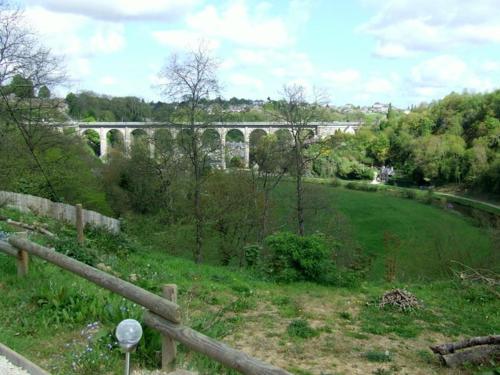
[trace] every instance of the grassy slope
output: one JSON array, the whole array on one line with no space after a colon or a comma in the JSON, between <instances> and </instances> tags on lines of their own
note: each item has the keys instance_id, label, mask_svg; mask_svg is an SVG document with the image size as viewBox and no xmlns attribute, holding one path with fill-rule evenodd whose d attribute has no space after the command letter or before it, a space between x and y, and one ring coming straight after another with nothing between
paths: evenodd
<instances>
[{"instance_id":1,"label":"grassy slope","mask_svg":"<svg viewBox=\"0 0 500 375\"><path fill-rule=\"evenodd\" d=\"M328 288L306 283L283 285L260 281L249 272L205 265L197 266L188 260L167 255L161 248L149 247L126 238L107 238L89 233L87 239L89 246L104 249L98 256L99 260L120 276L154 292L164 283L178 283L180 290L179 302L183 309L185 323L209 335L223 339L250 353L300 374L368 374L384 368L388 373L429 374L454 374L458 372L442 369L426 348L430 344L463 336L496 333L500 330L500 310L498 302L486 288L447 281L428 283L414 282L404 285L426 304L423 310L405 314L377 309L376 299L387 289L393 286L379 282L370 282L355 290ZM124 317L141 317L140 308L41 261L34 260L27 279L18 281L13 260L0 254L0 341L19 351L56 374L120 373L120 355L112 338L112 328ZM438 209L407 200L339 189L316 190L311 193L318 198L316 203L333 202L341 211L349 212L349 220L343 224L350 227L366 251L375 253L383 250L379 232L388 228L398 235L418 236L420 242L438 225L445 225L435 232L460 231L473 243L481 244L486 233L472 227L465 220ZM146 330L146 343L134 357L144 366L157 364L154 351L158 349L158 337ZM203 373L224 373L221 369L206 359L180 350L180 365L195 366ZM306 319L315 330L315 337L303 339L287 334L287 325L295 319ZM310 229L316 225L326 228L334 212L318 204L315 210L309 210ZM49 220L50 229L64 236L74 237L74 230ZM293 213L290 205L285 203L275 211L287 222ZM417 260L408 244L403 253L409 255L408 265ZM390 353L390 362L376 362L387 349ZM99 329L85 328L87 324L96 321L100 322ZM373 278L382 271L375 260ZM19 213L2 211L8 216L18 219ZM37 218L22 215L22 221L31 222ZM430 218L436 218L433 225L425 224ZM0 229L13 229L0 222ZM36 241L46 242L42 237L34 237Z\"/></svg>"},{"instance_id":2,"label":"grassy slope","mask_svg":"<svg viewBox=\"0 0 500 375\"><path fill-rule=\"evenodd\" d=\"M470 220L457 214L432 206L423 204L409 199L399 198L382 193L356 191L314 184L307 184L308 195L313 199L312 207L306 211L306 230L311 233L317 230L335 234L338 229L336 213L340 211L345 217L341 224L352 233L366 254L373 255L374 261L370 279L381 280L384 274L384 255L389 251L396 251L398 278L402 280L432 279L441 277L449 268L451 259L478 267L499 267L498 256L494 251L489 232L485 229L472 226ZM282 198L276 210L278 217L285 218L283 225L291 226L290 222L293 215L293 184L282 184L277 194ZM392 249L384 244L384 232L398 237L401 241L400 249Z\"/></svg>"}]
</instances>

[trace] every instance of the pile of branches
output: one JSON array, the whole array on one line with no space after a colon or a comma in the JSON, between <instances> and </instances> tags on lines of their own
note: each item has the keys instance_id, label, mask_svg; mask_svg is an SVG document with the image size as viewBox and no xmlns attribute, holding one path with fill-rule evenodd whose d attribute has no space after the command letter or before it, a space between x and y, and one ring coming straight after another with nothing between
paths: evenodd
<instances>
[{"instance_id":1,"label":"pile of branches","mask_svg":"<svg viewBox=\"0 0 500 375\"><path fill-rule=\"evenodd\" d=\"M496 361L500 361L500 335L490 335L492 336L473 337L459 342L449 343L429 347L438 356L443 365L450 367L456 367L465 363L478 364L493 360Z\"/></svg>"},{"instance_id":2,"label":"pile of branches","mask_svg":"<svg viewBox=\"0 0 500 375\"><path fill-rule=\"evenodd\" d=\"M411 310L420 308L422 304L414 295L407 291L403 289L394 289L384 293L379 304L379 308L383 308L388 305L395 307L403 311Z\"/></svg>"}]
</instances>

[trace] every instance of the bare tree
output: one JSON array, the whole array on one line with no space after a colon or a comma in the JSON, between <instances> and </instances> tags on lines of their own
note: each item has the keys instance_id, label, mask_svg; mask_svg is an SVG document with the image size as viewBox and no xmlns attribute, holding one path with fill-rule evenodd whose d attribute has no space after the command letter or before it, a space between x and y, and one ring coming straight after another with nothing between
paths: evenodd
<instances>
[{"instance_id":1,"label":"bare tree","mask_svg":"<svg viewBox=\"0 0 500 375\"><path fill-rule=\"evenodd\" d=\"M43 176L54 198L58 198L56 192L37 155L37 148L47 143L51 133L47 128L65 120L60 112L62 101L48 97L49 88L61 83L65 78L61 68L61 61L52 55L51 51L40 44L37 37L26 25L23 12L18 8L12 7L8 2L0 0L0 106L1 116L7 132L9 126L18 129L37 167Z\"/></svg>"},{"instance_id":2,"label":"bare tree","mask_svg":"<svg viewBox=\"0 0 500 375\"><path fill-rule=\"evenodd\" d=\"M181 56L174 54L169 58L160 75L166 82L163 86L163 94L178 104L177 119L169 121L180 128L179 146L189 159L193 177L192 195L195 223L195 238L196 244L194 252L195 262L200 263L202 259L202 251L204 218L201 194L209 159L210 148L203 147L202 137L203 131L211 121L211 115L206 101L218 93L220 88L216 73L218 64L204 43L200 43L198 48Z\"/></svg>"},{"instance_id":3,"label":"bare tree","mask_svg":"<svg viewBox=\"0 0 500 375\"><path fill-rule=\"evenodd\" d=\"M287 140L279 137L275 134L261 136L255 148L253 156L256 168L251 168L254 184L259 192L263 194L260 222L259 241L263 241L269 231L269 214L271 203L271 193L278 185L289 168L289 160L288 156L290 149Z\"/></svg>"},{"instance_id":4,"label":"bare tree","mask_svg":"<svg viewBox=\"0 0 500 375\"><path fill-rule=\"evenodd\" d=\"M290 131L293 139L292 160L292 170L295 179L296 201L297 227L299 235L303 236L305 232L304 223L304 191L303 178L307 170L307 166L315 157L306 154L306 149L312 141L311 128L311 122L320 120L322 111L321 103L323 96L318 94L310 104L307 100L305 87L293 84L284 86L281 93L282 99L278 101L274 102L274 115L277 121L283 123Z\"/></svg>"}]
</instances>

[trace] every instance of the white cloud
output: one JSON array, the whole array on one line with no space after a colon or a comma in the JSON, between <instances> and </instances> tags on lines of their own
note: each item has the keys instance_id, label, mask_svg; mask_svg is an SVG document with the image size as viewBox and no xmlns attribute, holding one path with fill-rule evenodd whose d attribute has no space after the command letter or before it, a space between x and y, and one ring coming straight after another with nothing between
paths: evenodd
<instances>
[{"instance_id":1,"label":"white cloud","mask_svg":"<svg viewBox=\"0 0 500 375\"><path fill-rule=\"evenodd\" d=\"M488 61L483 62L480 66L483 71L489 73L493 72L500 71L500 61L486 60Z\"/></svg>"},{"instance_id":2,"label":"white cloud","mask_svg":"<svg viewBox=\"0 0 500 375\"><path fill-rule=\"evenodd\" d=\"M406 48L403 44L392 42L387 42L381 43L383 42L378 41L374 50L373 54L378 57L393 58L410 57L413 53Z\"/></svg>"},{"instance_id":3,"label":"white cloud","mask_svg":"<svg viewBox=\"0 0 500 375\"><path fill-rule=\"evenodd\" d=\"M235 73L230 75L229 80L232 84L242 86L246 86L249 88L262 89L263 87L263 82L259 79L243 74L239 73Z\"/></svg>"},{"instance_id":4,"label":"white cloud","mask_svg":"<svg viewBox=\"0 0 500 375\"><path fill-rule=\"evenodd\" d=\"M38 33L43 44L52 50L53 54L63 58L70 81L77 81L92 74L92 58L99 54L106 53L113 53L121 50L125 47L124 26L116 23L97 21L85 16L72 14L65 14L48 10L40 6L30 6L25 9L26 21L33 30Z\"/></svg>"},{"instance_id":5,"label":"white cloud","mask_svg":"<svg viewBox=\"0 0 500 375\"><path fill-rule=\"evenodd\" d=\"M393 92L395 88L393 84L388 79L377 77L368 80L364 85L364 91L370 94L387 94Z\"/></svg>"},{"instance_id":6,"label":"white cloud","mask_svg":"<svg viewBox=\"0 0 500 375\"><path fill-rule=\"evenodd\" d=\"M119 51L124 48L126 43L124 35L124 29L123 25L109 25L102 27L91 37L90 42L91 50L95 52L108 53L113 53Z\"/></svg>"},{"instance_id":7,"label":"white cloud","mask_svg":"<svg viewBox=\"0 0 500 375\"><path fill-rule=\"evenodd\" d=\"M494 89L494 85L489 76L483 76L480 71L473 68L457 57L449 55L441 55L423 61L412 68L410 74L408 82L409 91L421 100L427 100L439 98L447 94L452 91L460 92L464 90L478 91L482 92Z\"/></svg>"},{"instance_id":8,"label":"white cloud","mask_svg":"<svg viewBox=\"0 0 500 375\"><path fill-rule=\"evenodd\" d=\"M442 55L426 60L423 62L412 68L411 73L412 82L419 86L440 87L444 87L464 81L464 76L466 72L467 68L466 64L460 59L456 57L447 55Z\"/></svg>"},{"instance_id":9,"label":"white cloud","mask_svg":"<svg viewBox=\"0 0 500 375\"><path fill-rule=\"evenodd\" d=\"M221 42L225 41L235 45L256 48L280 48L289 46L293 43L292 32L288 29L285 18L271 15L272 5L262 3L251 9L245 0L229 1L224 8L209 4L199 11L186 17L186 28L173 30L157 31L152 34L154 38L164 44L180 44L175 40L175 36L185 40L199 39L200 37Z\"/></svg>"},{"instance_id":10,"label":"white cloud","mask_svg":"<svg viewBox=\"0 0 500 375\"><path fill-rule=\"evenodd\" d=\"M69 73L72 73L73 78L78 79L82 77L83 76L88 76L90 75L92 71L91 66L89 59L85 58L76 58L71 60L72 66L72 71Z\"/></svg>"},{"instance_id":11,"label":"white cloud","mask_svg":"<svg viewBox=\"0 0 500 375\"><path fill-rule=\"evenodd\" d=\"M42 6L48 10L61 13L67 13L87 16L95 19L109 21L142 20L174 20L182 16L194 5L200 0L102 0L27 0L27 4Z\"/></svg>"},{"instance_id":12,"label":"white cloud","mask_svg":"<svg viewBox=\"0 0 500 375\"><path fill-rule=\"evenodd\" d=\"M235 68L241 68L258 67L263 71L267 71L278 77L293 78L298 76L309 77L313 75L315 70L314 66L307 54L291 50L286 51L271 49L240 49L235 51L234 55L231 57L234 61Z\"/></svg>"},{"instance_id":13,"label":"white cloud","mask_svg":"<svg viewBox=\"0 0 500 375\"><path fill-rule=\"evenodd\" d=\"M359 81L361 77L360 71L353 69L347 69L342 71L328 71L324 72L321 76L331 84L335 86L342 86L351 85Z\"/></svg>"},{"instance_id":14,"label":"white cloud","mask_svg":"<svg viewBox=\"0 0 500 375\"><path fill-rule=\"evenodd\" d=\"M209 49L217 49L220 44L218 40L212 39L208 39L204 38L203 34L187 30L168 30L164 31L157 31L153 32L153 38L160 44L179 50L192 50L196 48L200 43L202 41L206 42Z\"/></svg>"},{"instance_id":15,"label":"white cloud","mask_svg":"<svg viewBox=\"0 0 500 375\"><path fill-rule=\"evenodd\" d=\"M116 79L112 76L102 76L99 81L102 85L111 86L116 84Z\"/></svg>"},{"instance_id":16,"label":"white cloud","mask_svg":"<svg viewBox=\"0 0 500 375\"><path fill-rule=\"evenodd\" d=\"M500 43L500 16L498 0L477 0L473 2L466 0L422 0L417 3L412 0L391 0L384 2L373 2L372 6L377 7L378 13L358 29L362 32L374 36L377 42L374 52L376 56L393 58L398 57L406 57L413 53L425 51L443 51L457 46L476 43Z\"/></svg>"}]
</instances>

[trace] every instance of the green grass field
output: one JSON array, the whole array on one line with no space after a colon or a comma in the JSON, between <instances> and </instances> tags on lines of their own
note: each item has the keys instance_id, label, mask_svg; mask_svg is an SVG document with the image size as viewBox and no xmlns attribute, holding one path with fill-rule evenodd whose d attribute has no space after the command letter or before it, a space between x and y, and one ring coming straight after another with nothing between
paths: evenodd
<instances>
[{"instance_id":1,"label":"green grass field","mask_svg":"<svg viewBox=\"0 0 500 375\"><path fill-rule=\"evenodd\" d=\"M306 231L310 233L321 231L328 234L343 236L349 235L358 242L364 253L372 257L373 263L370 274L370 279L379 280L383 279L385 256L389 253L394 253L397 261L397 275L400 280L421 280L441 278L448 275L449 267L453 265L452 261L457 261L474 267L483 268L500 267L499 251L494 246L489 229L473 226L471 220L455 212L422 203L409 199L395 197L383 192L371 192L357 191L309 183L306 187L306 195L310 201L306 215ZM282 226L293 228L294 211L293 207L293 185L289 183L281 185L276 195L281 197L275 211L275 216ZM388 234L400 240L400 246L388 245L383 239Z\"/></svg>"},{"instance_id":2,"label":"green grass field","mask_svg":"<svg viewBox=\"0 0 500 375\"><path fill-rule=\"evenodd\" d=\"M452 259L473 265L499 267L487 229L472 226L470 220L452 212L411 200L386 195L308 184L307 232L321 230L343 239L350 249L358 246L373 259L368 279L358 287L349 289L320 286L312 283L279 284L262 280L259 276L245 269L194 264L180 245L171 250L174 236L158 232L151 241L150 234L161 228L150 219L141 224L130 222L125 226L126 233L117 237L93 231L87 232L85 248L77 248L74 228L53 221L0 208L0 214L24 222L45 221L61 239L55 242L36 234L31 240L56 247L72 256L95 265L158 294L163 283L176 283L179 287L179 303L182 309L184 323L208 335L222 340L250 354L299 374L437 374L441 375L482 373L485 369L499 369L493 362L484 368L470 367L458 370L444 369L429 350L429 345L469 336L493 334L500 332L500 305L496 294L486 285L463 282L447 274ZM143 319L140 307L38 259L32 259L29 275L24 279L17 279L14 259L0 255L0 341L56 374L121 374L122 356L113 338L113 329L120 320L127 317ZM378 301L383 292L394 287L405 287L424 303L422 309L403 313L396 310L378 308ZM160 339L158 333L145 329L145 338L134 357L137 366L155 369L159 364ZM234 374L206 358L191 352L180 346L178 366L197 370L202 374ZM293 206L292 185L285 183L279 189L280 204L273 208L277 228L293 228ZM389 250L384 245L384 231L402 239L397 255L397 281L384 283L384 256ZM0 230L13 231L13 227L0 220ZM179 237L184 239L189 231L185 230Z\"/></svg>"}]
</instances>

